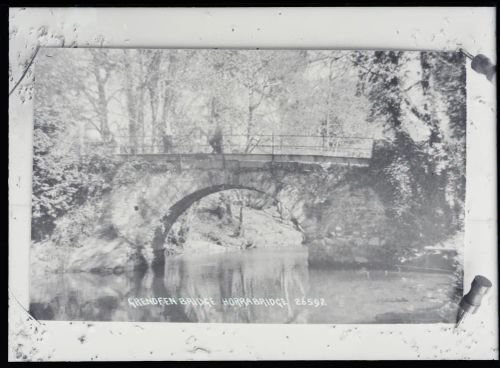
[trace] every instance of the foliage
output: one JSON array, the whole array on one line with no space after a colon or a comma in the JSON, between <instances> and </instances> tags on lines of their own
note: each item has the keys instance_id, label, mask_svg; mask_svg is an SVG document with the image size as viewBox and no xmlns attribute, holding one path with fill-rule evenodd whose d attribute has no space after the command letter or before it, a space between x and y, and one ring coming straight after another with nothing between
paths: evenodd
<instances>
[{"instance_id":1,"label":"foliage","mask_svg":"<svg viewBox=\"0 0 500 368\"><path fill-rule=\"evenodd\" d=\"M98 226L98 222L101 215L97 201L93 200L94 201L89 201L80 206L73 206L61 217L56 218L54 221L55 226L51 238L55 245L60 246L77 247L81 247L81 241L94 234Z\"/></svg>"},{"instance_id":2,"label":"foliage","mask_svg":"<svg viewBox=\"0 0 500 368\"><path fill-rule=\"evenodd\" d=\"M388 206L388 212L394 220L397 237L394 241L408 246L397 247L400 253L440 241L463 227L463 209L465 194L465 72L462 58L453 53L446 54L422 52L411 61L404 53L392 51L386 52L378 51L371 54L364 53L354 54L352 60L359 72L358 93L366 94L370 101L369 121L382 121L386 132L384 140L377 143L371 165L372 176ZM445 114L437 108L444 105ZM426 133L418 134L418 129ZM413 78L408 77L413 72Z\"/></svg>"},{"instance_id":3,"label":"foliage","mask_svg":"<svg viewBox=\"0 0 500 368\"><path fill-rule=\"evenodd\" d=\"M32 236L34 240L40 240L52 233L56 224L56 220L72 209L82 205L88 201L102 196L109 188L117 164L115 160L104 153L97 150L88 155L80 156L77 151L65 125L55 118L51 120L43 121L36 119L34 125L32 203Z\"/></svg>"}]
</instances>

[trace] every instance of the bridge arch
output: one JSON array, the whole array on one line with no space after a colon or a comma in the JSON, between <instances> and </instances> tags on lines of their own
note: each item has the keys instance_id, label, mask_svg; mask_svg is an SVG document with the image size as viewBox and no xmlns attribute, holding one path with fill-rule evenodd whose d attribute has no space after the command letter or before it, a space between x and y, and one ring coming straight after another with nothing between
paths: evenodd
<instances>
[{"instance_id":1,"label":"bridge arch","mask_svg":"<svg viewBox=\"0 0 500 368\"><path fill-rule=\"evenodd\" d=\"M131 246L131 252L138 248L150 265L154 264L155 254L163 253L165 240L173 224L193 203L211 194L231 189L243 189L263 193L279 202L285 210L284 218L294 221L301 229L310 252L308 257L325 258L337 257L340 251L350 254L358 248L364 251L364 244L371 243L374 251L382 243L384 224L384 209L373 190L363 178L362 169L340 166L327 170L310 165L288 167L284 165L276 166L228 167L183 170L167 169L160 171L148 168L133 176L127 176L127 182L118 184L110 194L106 209L106 219ZM359 244L351 247L351 243Z\"/></svg>"},{"instance_id":2,"label":"bridge arch","mask_svg":"<svg viewBox=\"0 0 500 368\"><path fill-rule=\"evenodd\" d=\"M156 249L163 245L172 227L180 216L196 202L207 196L215 193L234 189L249 190L267 195L267 193L255 188L241 185L227 184L221 184L199 189L187 195L172 205L161 219L162 229L155 232L155 236L153 240L153 247Z\"/></svg>"},{"instance_id":3,"label":"bridge arch","mask_svg":"<svg viewBox=\"0 0 500 368\"><path fill-rule=\"evenodd\" d=\"M289 178L284 173L278 174L263 170L240 171L204 170L188 170L180 172L147 173L126 184L114 189L109 202L109 215L114 226L134 243L142 243L146 246L151 240L158 225L163 224L168 231L175 219L193 203L210 194L230 189L246 189L266 194L279 202L300 221L301 214L300 210L302 193L308 176L304 174L303 183L298 183L299 173L291 173Z\"/></svg>"},{"instance_id":4,"label":"bridge arch","mask_svg":"<svg viewBox=\"0 0 500 368\"><path fill-rule=\"evenodd\" d=\"M199 189L187 195L172 205L161 219L161 224L155 229L155 233L152 241L152 245L155 258L154 264L162 265L164 245L168 235L173 226L180 217L196 202L212 194L229 190L247 190L259 193L273 200L277 204L279 203L286 208L286 206L274 194L251 186L232 184L217 184ZM298 221L295 217L291 216L290 220L300 228L300 225Z\"/></svg>"}]
</instances>

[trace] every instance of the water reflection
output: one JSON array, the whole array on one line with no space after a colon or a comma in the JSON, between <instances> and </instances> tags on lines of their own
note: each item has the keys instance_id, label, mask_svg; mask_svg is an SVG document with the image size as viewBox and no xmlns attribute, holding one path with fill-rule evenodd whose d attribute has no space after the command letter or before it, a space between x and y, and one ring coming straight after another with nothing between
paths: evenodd
<instances>
[{"instance_id":1,"label":"water reflection","mask_svg":"<svg viewBox=\"0 0 500 368\"><path fill-rule=\"evenodd\" d=\"M164 271L154 274L150 271L106 276L84 273L51 275L31 281L31 312L37 319L115 321L225 322L224 323L354 323L452 322L455 310L449 306L455 292L452 276L440 274L397 273L323 269L312 269L308 267L306 249L254 249L246 252L198 256L182 256L167 258ZM212 298L216 305L203 305L181 304L133 306L128 298L152 298ZM258 305L251 303L246 306L223 304L231 298L263 298L285 300L284 304L271 306ZM307 298L316 299L323 299L325 305L316 306L308 304Z\"/></svg>"}]
</instances>

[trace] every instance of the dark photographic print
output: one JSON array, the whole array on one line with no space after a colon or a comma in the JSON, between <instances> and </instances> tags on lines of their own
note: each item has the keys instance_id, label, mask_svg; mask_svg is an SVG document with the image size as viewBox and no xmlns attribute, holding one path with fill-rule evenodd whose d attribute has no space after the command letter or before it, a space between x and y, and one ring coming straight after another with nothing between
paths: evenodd
<instances>
[{"instance_id":1,"label":"dark photographic print","mask_svg":"<svg viewBox=\"0 0 500 368\"><path fill-rule=\"evenodd\" d=\"M466 89L464 56L457 52L289 50L149 49L53 49L40 49L35 66L30 312L40 320L255 323L454 323L462 290L465 184Z\"/></svg>"}]
</instances>

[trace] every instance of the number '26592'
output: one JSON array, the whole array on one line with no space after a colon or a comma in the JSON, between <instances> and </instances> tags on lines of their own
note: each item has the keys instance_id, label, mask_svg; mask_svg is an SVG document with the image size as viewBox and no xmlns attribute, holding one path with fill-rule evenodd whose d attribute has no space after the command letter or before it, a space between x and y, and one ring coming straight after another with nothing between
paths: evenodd
<instances>
[{"instance_id":1,"label":"number '26592'","mask_svg":"<svg viewBox=\"0 0 500 368\"><path fill-rule=\"evenodd\" d=\"M327 304L324 298L296 298L295 300L295 304L299 306L313 306L315 307L326 306Z\"/></svg>"}]
</instances>

